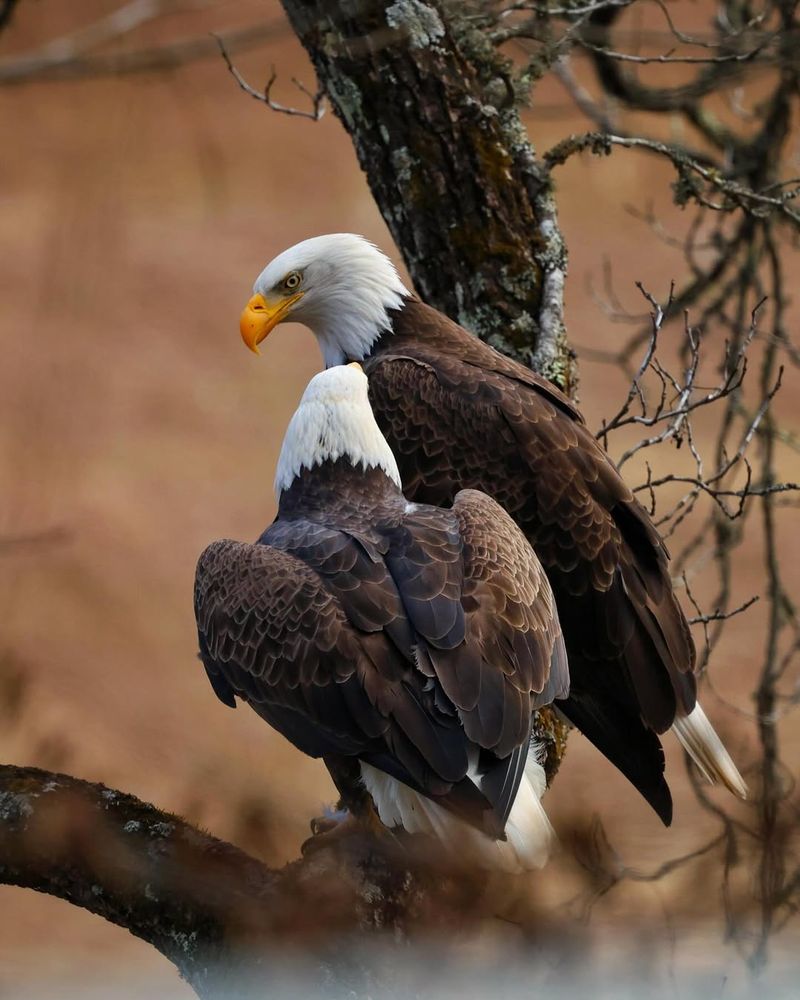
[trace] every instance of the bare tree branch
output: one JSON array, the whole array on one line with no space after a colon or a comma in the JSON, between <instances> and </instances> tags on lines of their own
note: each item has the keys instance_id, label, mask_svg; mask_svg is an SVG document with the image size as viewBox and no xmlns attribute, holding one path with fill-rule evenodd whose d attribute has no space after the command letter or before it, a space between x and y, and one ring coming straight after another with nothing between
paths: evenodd
<instances>
[{"instance_id":1,"label":"bare tree branch","mask_svg":"<svg viewBox=\"0 0 800 1000\"><path fill-rule=\"evenodd\" d=\"M321 849L279 871L173 816L122 792L65 775L7 764L0 767L0 882L52 894L124 928L161 951L201 997L241 996L242 981L253 975L253 996L261 996L270 957L287 948L307 947L306 970L317 962L320 988L347 959L337 954L349 933L380 929L404 937L407 923L421 919L415 907L419 894L430 890L434 872L419 861L411 874L409 855L367 837L363 831L353 831L333 849ZM457 906L463 916L476 905L480 888L437 868L437 920Z\"/></svg>"},{"instance_id":2,"label":"bare tree branch","mask_svg":"<svg viewBox=\"0 0 800 1000\"><path fill-rule=\"evenodd\" d=\"M10 765L0 766L0 882L50 893L85 908L129 930L161 951L193 986L210 976L212 966L223 958L223 941L246 932L257 935L268 932L280 900L279 877L254 859L169 815L126 794L64 775Z\"/></svg>"},{"instance_id":3,"label":"bare tree branch","mask_svg":"<svg viewBox=\"0 0 800 1000\"><path fill-rule=\"evenodd\" d=\"M18 0L0 0L0 32L9 24Z\"/></svg>"},{"instance_id":4,"label":"bare tree branch","mask_svg":"<svg viewBox=\"0 0 800 1000\"><path fill-rule=\"evenodd\" d=\"M296 87L309 98L312 106L310 112L281 104L273 100L271 96L272 88L277 78L274 66L263 92L254 89L244 78L232 62L223 40L220 36L215 35L222 55L230 72L242 90L254 98L267 105L271 110L292 116L309 118L314 121L319 121L324 114L324 91L318 90L314 95L301 83L293 77L292 81Z\"/></svg>"},{"instance_id":5,"label":"bare tree branch","mask_svg":"<svg viewBox=\"0 0 800 1000\"><path fill-rule=\"evenodd\" d=\"M719 609L710 613L705 613L701 611L698 605L695 605L697 612L695 616L688 619L689 625L700 624L707 624L713 621L722 621L727 620L745 611L760 599L758 595L754 595L732 610L724 611ZM686 584L687 596L689 595L689 591L688 584ZM690 596L690 600L694 601Z\"/></svg>"},{"instance_id":6,"label":"bare tree branch","mask_svg":"<svg viewBox=\"0 0 800 1000\"><path fill-rule=\"evenodd\" d=\"M728 212L730 202L744 210L762 217L774 211L784 214L794 223L800 224L800 213L789 204L800 196L800 178L779 182L790 189L778 195L753 190L725 177L718 167L707 157L699 153L689 154L685 151L671 145L641 137L622 136L596 132L570 136L545 153L544 160L550 169L565 162L571 155L587 150L596 154L607 155L614 145L630 149L641 149L664 156L672 162L684 187L681 197L685 200L693 199L700 205L717 212ZM691 180L693 174L706 183L705 190ZM727 201L713 200L713 194L721 194ZM774 181L770 187L774 191Z\"/></svg>"},{"instance_id":7,"label":"bare tree branch","mask_svg":"<svg viewBox=\"0 0 800 1000\"><path fill-rule=\"evenodd\" d=\"M658 55L645 56L613 51L607 48L593 44L584 37L577 43L583 48L611 59L643 65L656 64L670 64L709 65L734 62L747 62L752 61L766 49L773 39L762 41L756 48L744 53L732 53L715 56L677 56L670 52Z\"/></svg>"},{"instance_id":8,"label":"bare tree branch","mask_svg":"<svg viewBox=\"0 0 800 1000\"><path fill-rule=\"evenodd\" d=\"M221 43L231 53L244 51L286 34L288 27L284 20L257 24L207 37L191 37L167 44L144 48L96 54L85 50L82 46L62 45L60 40L32 53L0 59L0 85L19 85L40 80L72 80L168 70L217 55Z\"/></svg>"}]
</instances>

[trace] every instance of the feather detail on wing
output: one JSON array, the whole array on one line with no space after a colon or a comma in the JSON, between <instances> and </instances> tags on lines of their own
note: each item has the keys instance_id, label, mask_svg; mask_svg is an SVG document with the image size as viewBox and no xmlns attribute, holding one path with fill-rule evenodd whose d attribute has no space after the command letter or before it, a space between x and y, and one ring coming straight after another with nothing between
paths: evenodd
<instances>
[{"instance_id":1,"label":"feather detail on wing","mask_svg":"<svg viewBox=\"0 0 800 1000\"><path fill-rule=\"evenodd\" d=\"M406 495L417 502L451 504L460 488L474 488L491 494L522 529L540 559L555 594L570 663L571 693L562 706L565 713L637 786L667 822L671 809L657 734L667 730L679 714L689 714L695 703L694 648L684 616L672 591L664 545L643 510L569 402L555 388L472 337L441 314L415 301L396 314L394 332L365 363L374 413L397 458ZM629 744L614 731L622 725L632 732Z\"/></svg>"},{"instance_id":2,"label":"feather detail on wing","mask_svg":"<svg viewBox=\"0 0 800 1000\"><path fill-rule=\"evenodd\" d=\"M464 492L452 511L413 505L387 506L377 527L365 519L360 530L330 527L298 517L276 522L256 545L224 541L208 547L198 563L195 601L202 659L216 692L229 705L237 694L303 751L313 756L355 755L493 837L502 837L524 780L533 706L567 694L566 658L552 596L546 578L519 530L496 503L480 493ZM479 781L468 776L472 759Z\"/></svg>"},{"instance_id":3,"label":"feather detail on wing","mask_svg":"<svg viewBox=\"0 0 800 1000\"><path fill-rule=\"evenodd\" d=\"M370 635L360 635L347 618L341 604L315 571L295 556L271 546L222 541L209 546L201 556L197 571L195 597L201 656L210 676L245 700L308 755L378 753L390 749L417 787L443 793L466 773L467 761L463 735L455 720L430 710L421 684L415 682L413 670L387 642L380 650L370 650Z\"/></svg>"},{"instance_id":4,"label":"feather detail on wing","mask_svg":"<svg viewBox=\"0 0 800 1000\"><path fill-rule=\"evenodd\" d=\"M536 556L513 521L494 500L479 491L467 490L456 495L453 510L459 523L464 549L464 580L463 603L466 616L466 650L453 654L431 650L431 656L446 695L459 710L468 737L478 745L492 750L502 759L527 740L533 708L568 695L569 678L560 627L552 592Z\"/></svg>"}]
</instances>

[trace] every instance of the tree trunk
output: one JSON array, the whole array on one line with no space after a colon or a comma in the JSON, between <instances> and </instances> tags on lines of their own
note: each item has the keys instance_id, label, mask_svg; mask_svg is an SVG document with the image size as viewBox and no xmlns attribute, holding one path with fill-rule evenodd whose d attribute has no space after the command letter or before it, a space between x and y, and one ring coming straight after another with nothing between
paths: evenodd
<instances>
[{"instance_id":1,"label":"tree trunk","mask_svg":"<svg viewBox=\"0 0 800 1000\"><path fill-rule=\"evenodd\" d=\"M436 4L419 0L399 0L390 4L376 0L281 0L293 26L315 65L319 82L350 135L373 194L421 296L501 351L524 361L571 393L575 388L575 365L564 335L562 298L566 256L547 170L537 161L520 120L509 66L488 41L469 4Z\"/></svg>"}]
</instances>

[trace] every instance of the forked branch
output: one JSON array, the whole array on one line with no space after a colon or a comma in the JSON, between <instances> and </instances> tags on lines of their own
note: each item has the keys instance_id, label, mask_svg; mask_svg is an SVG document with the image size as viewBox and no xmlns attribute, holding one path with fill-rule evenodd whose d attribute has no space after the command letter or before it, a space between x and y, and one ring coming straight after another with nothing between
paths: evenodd
<instances>
[{"instance_id":1,"label":"forked branch","mask_svg":"<svg viewBox=\"0 0 800 1000\"><path fill-rule=\"evenodd\" d=\"M273 67L263 91L259 91L250 85L233 63L231 59L223 39L219 36L215 35L220 51L229 71L243 91L255 99L265 104L273 111L291 116L308 118L314 121L319 121L325 113L324 98L324 90L318 89L314 94L293 76L291 83L308 98L311 105L310 110L305 110L282 104L272 99L272 89L277 79L277 73Z\"/></svg>"}]
</instances>

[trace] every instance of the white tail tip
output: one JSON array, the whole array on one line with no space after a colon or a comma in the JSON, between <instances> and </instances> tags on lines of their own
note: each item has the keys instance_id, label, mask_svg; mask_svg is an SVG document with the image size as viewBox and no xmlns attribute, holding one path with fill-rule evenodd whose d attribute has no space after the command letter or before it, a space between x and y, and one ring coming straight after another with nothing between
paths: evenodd
<instances>
[{"instance_id":1,"label":"white tail tip","mask_svg":"<svg viewBox=\"0 0 800 1000\"><path fill-rule=\"evenodd\" d=\"M507 841L495 841L431 800L368 764L361 761L362 779L373 800L381 822L390 828L401 826L409 833L423 833L436 838L461 861L473 863L482 868L509 873L518 873L543 867L547 862L556 837L540 801L546 785L544 768L537 762L535 751L528 754L523 776L506 825Z\"/></svg>"},{"instance_id":2,"label":"white tail tip","mask_svg":"<svg viewBox=\"0 0 800 1000\"><path fill-rule=\"evenodd\" d=\"M747 799L748 789L737 768L706 716L698 702L689 716L677 717L672 728L683 747L690 756L702 774L709 783L721 782L734 794L743 799Z\"/></svg>"}]
</instances>

